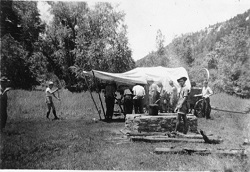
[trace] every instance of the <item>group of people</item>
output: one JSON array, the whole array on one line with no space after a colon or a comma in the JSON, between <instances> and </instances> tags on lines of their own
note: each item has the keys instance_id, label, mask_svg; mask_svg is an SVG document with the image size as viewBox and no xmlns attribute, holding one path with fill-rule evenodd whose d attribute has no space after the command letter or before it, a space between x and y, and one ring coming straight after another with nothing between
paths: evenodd
<instances>
[{"instance_id":1,"label":"group of people","mask_svg":"<svg viewBox=\"0 0 250 172\"><path fill-rule=\"evenodd\" d=\"M143 103L145 95L145 90L143 86L139 84L137 84L131 89L128 85L124 85L122 89L119 89L119 91L121 95L121 99L123 103L124 111L125 114L132 114L134 108L135 113L144 113L143 108ZM111 120L113 115L114 105L115 104L117 87L115 82L107 82L104 92L106 107L106 120Z\"/></svg>"},{"instance_id":2,"label":"group of people","mask_svg":"<svg viewBox=\"0 0 250 172\"><path fill-rule=\"evenodd\" d=\"M154 83L153 79L148 79L148 88L149 104L159 104L160 112L173 112L178 114L177 116L176 131L178 130L180 121L182 118L186 129L187 127L187 119L186 115L189 109L188 98L190 90L185 87L186 77L182 77L177 80L180 86L179 92L170 79L169 84L172 89L168 92L163 90L163 87L161 83ZM144 113L144 108L146 92L144 86L138 83L131 88L130 86L126 85L122 88L124 89L120 91L122 96L124 110L124 114L132 114L134 108L134 113L139 114ZM106 109L106 120L111 120L113 115L115 101L117 88L116 83L113 81L107 83L104 93L105 97ZM1 100L1 130L5 127L7 119L7 92L11 89L8 87L9 81L6 77L2 77L1 80L0 96ZM51 90L53 89L53 82L50 81L45 91L46 98L47 110L46 116L48 119L52 108L54 119L55 120L59 119L56 113L56 110L52 98L53 97L59 100L61 99L54 94L60 89ZM209 119L211 110L210 101L209 97L214 93L209 86L208 88L208 82L204 80L202 91L202 93L194 96L202 96L206 105L205 114L206 118Z\"/></svg>"},{"instance_id":3,"label":"group of people","mask_svg":"<svg viewBox=\"0 0 250 172\"><path fill-rule=\"evenodd\" d=\"M155 83L152 78L147 80L148 86L148 95L149 97L148 104L158 104L161 112L174 112L176 105L178 100L177 89L174 85L173 81L171 79L169 82L171 89L172 90L168 91L163 90L163 86L161 82ZM123 85L123 87L119 89L118 89L121 94L121 98L124 109L124 113L127 114L132 114L134 108L134 113L136 114L140 114L144 113L145 102L146 91L142 84L137 83L132 87L128 85ZM107 110L106 113L107 118L110 119L112 118L113 112L116 96L117 87L114 81L112 82L107 82L104 93L105 97L106 107Z\"/></svg>"},{"instance_id":4,"label":"group of people","mask_svg":"<svg viewBox=\"0 0 250 172\"><path fill-rule=\"evenodd\" d=\"M177 80L180 86L180 90L178 91L174 84L172 80L169 81L170 91L163 90L163 86L161 82L155 83L152 78L147 80L148 84L148 95L149 99L148 104L158 104L160 112L168 112L177 113L177 121L175 130L178 131L180 121L183 120L186 130L183 132L186 133L187 131L187 117L186 115L189 111L190 107L189 102L189 98L190 90L186 87L185 83L187 79L186 77L182 77ZM145 98L146 92L143 86L137 83L135 86L131 87L127 85L123 86L123 88L120 92L122 96L121 97L124 109L124 114L132 114L134 109L134 114L139 114L144 113ZM113 115L113 111L116 97L115 91L117 90L115 82L109 82L106 87L104 92L105 96L106 106L107 111L106 112L106 119L111 120ZM203 97L206 109L205 108L205 113L206 119L210 119L210 113L211 109L209 97L214 93L209 86L208 88L208 82L204 80L203 84L202 93L200 94L194 95L194 97L201 96Z\"/></svg>"}]
</instances>

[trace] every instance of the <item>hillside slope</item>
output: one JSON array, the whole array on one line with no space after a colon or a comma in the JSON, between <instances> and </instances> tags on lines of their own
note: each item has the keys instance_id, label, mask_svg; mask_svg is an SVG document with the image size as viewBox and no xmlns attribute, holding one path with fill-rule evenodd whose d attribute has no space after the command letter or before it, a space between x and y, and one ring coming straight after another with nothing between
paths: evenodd
<instances>
[{"instance_id":1,"label":"hillside slope","mask_svg":"<svg viewBox=\"0 0 250 172\"><path fill-rule=\"evenodd\" d=\"M152 52L140 60L136 61L136 66L157 66L176 67L181 66L185 67L188 71L191 79L197 82L201 82L204 78L204 76L200 74L200 69L204 67L209 68L211 75L211 82L216 88L223 89L230 87L231 88L239 88L242 90L248 90L247 82L250 82L250 59L249 61L250 55L250 9L242 14L240 14L224 22L214 24L200 31L193 33L187 33L173 39L171 43L166 46L162 55L156 52Z\"/></svg>"}]
</instances>

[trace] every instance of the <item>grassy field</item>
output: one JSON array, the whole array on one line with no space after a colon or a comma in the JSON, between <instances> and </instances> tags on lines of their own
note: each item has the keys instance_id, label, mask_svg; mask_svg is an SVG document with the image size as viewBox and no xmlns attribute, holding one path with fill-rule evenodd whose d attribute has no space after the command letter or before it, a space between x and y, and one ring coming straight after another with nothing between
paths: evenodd
<instances>
[{"instance_id":1,"label":"grassy field","mask_svg":"<svg viewBox=\"0 0 250 172\"><path fill-rule=\"evenodd\" d=\"M204 156L198 155L185 155L181 154L167 155L159 155L152 153L156 147L183 146L206 148L241 148L245 138L249 137L250 131L249 120L250 122L250 114L242 114L230 112L212 111L213 120L198 119L199 128L203 129L208 134L220 135L224 142L218 145L199 144L167 143L150 143L123 141L119 140L122 136L119 130L124 128L124 121L118 120L114 122L108 123L101 121L93 122L93 118L99 119L97 112L90 97L89 92L83 93L71 93L66 90L62 90L61 94L62 102L54 101L57 109L58 115L62 120L54 121L46 119L46 109L44 93L40 91L34 91L30 92L21 90L14 90L9 93L8 120L5 131L1 136L1 169L56 169L99 170L178 170L200 170L223 171L230 168L234 171L250 171L249 159L238 157L222 157L215 155ZM249 111L250 107L249 100L232 97L222 93L214 95L211 99L212 106L227 110L236 111ZM97 94L94 94L95 99L98 99Z\"/></svg>"}]
</instances>

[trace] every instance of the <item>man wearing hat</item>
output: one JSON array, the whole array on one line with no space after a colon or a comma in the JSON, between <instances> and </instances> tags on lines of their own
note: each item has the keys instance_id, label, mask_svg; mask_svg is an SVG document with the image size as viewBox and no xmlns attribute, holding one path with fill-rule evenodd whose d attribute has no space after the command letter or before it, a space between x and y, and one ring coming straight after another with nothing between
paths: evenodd
<instances>
[{"instance_id":1,"label":"man wearing hat","mask_svg":"<svg viewBox=\"0 0 250 172\"><path fill-rule=\"evenodd\" d=\"M60 89L58 88L56 88L53 92L52 90L53 86L53 82L51 80L48 84L48 86L45 91L46 97L46 102L48 109L46 118L47 117L49 120L49 115L52 107L52 111L54 115L54 120L55 120L59 119L56 114L56 112L54 104L52 100L52 95L57 99L60 101L60 98L56 97L54 93Z\"/></svg>"},{"instance_id":2,"label":"man wearing hat","mask_svg":"<svg viewBox=\"0 0 250 172\"><path fill-rule=\"evenodd\" d=\"M183 133L186 134L187 132L188 127L187 124L187 118L186 114L188 113L188 108L187 101L189 90L185 87L185 83L187 79L186 77L182 77L177 80L181 88L178 96L178 100L177 105L174 111L178 113L176 125L175 130L176 133L178 131L181 118L183 119L184 125L184 129Z\"/></svg>"},{"instance_id":3,"label":"man wearing hat","mask_svg":"<svg viewBox=\"0 0 250 172\"><path fill-rule=\"evenodd\" d=\"M1 132L4 129L7 121L7 102L8 96L7 98L7 93L10 89L10 87L7 87L9 83L10 79L9 81L4 75L2 78L1 76L0 83L1 81L0 90L0 96L1 102L0 100L1 105L0 103L1 121Z\"/></svg>"},{"instance_id":4,"label":"man wearing hat","mask_svg":"<svg viewBox=\"0 0 250 172\"><path fill-rule=\"evenodd\" d=\"M206 119L211 119L210 115L211 111L210 98L209 98L213 93L212 89L208 86L208 82L206 79L203 83L202 93L197 95L193 95L195 96L193 97L202 96L205 101L204 100L205 105L204 114L205 112L204 116L205 114Z\"/></svg>"}]
</instances>

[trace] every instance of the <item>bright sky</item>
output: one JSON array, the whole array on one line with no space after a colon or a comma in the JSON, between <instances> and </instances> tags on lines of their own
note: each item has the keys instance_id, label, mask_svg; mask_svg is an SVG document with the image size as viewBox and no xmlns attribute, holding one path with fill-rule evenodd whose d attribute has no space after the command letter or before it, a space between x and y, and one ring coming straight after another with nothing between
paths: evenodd
<instances>
[{"instance_id":1,"label":"bright sky","mask_svg":"<svg viewBox=\"0 0 250 172\"><path fill-rule=\"evenodd\" d=\"M126 15L125 18L125 22L128 27L128 33L129 45L132 50L132 56L135 61L146 56L150 52L156 50L156 34L158 29L160 29L165 37L165 46L170 43L175 36L191 32L195 32L204 29L209 26L229 19L250 9L250 0L106 0L115 5L119 4L118 9L124 11ZM45 3L39 3L38 7L41 11L42 17L49 19L46 10L46 6L41 5ZM97 0L87 1L90 6L94 4Z\"/></svg>"}]
</instances>

